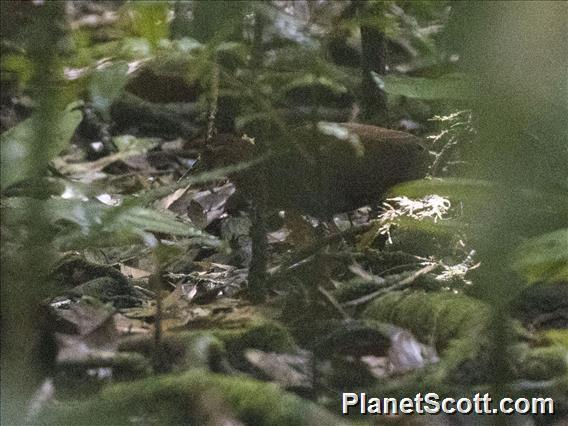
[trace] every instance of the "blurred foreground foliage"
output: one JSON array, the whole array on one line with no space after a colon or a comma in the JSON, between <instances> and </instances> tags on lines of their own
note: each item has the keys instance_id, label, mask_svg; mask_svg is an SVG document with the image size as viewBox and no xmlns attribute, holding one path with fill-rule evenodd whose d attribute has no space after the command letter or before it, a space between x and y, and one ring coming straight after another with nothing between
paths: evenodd
<instances>
[{"instance_id":1,"label":"blurred foreground foliage","mask_svg":"<svg viewBox=\"0 0 568 426\"><path fill-rule=\"evenodd\" d=\"M81 20L81 5L57 2L34 3L2 2L2 36L2 97L17 116L2 121L1 149L2 231L2 421L11 424L22 416L26 402L47 369L48 360L37 361L36 344L49 345L37 324L37 308L52 291L45 280L57 256L65 251L138 246L154 250L156 276L162 272L161 252L169 244L227 251L228 244L188 220L181 220L155 201L195 183L211 182L247 164L128 189L100 189L94 176L114 161L149 153L171 138L193 139L214 120L217 131L260 135L268 144L293 143L289 129L301 122L348 121L357 116L363 96L361 27L375 28L385 35L390 56L387 75L372 71L372 82L385 94L389 117L372 117L375 123L431 134L429 147L436 156L428 180L407 183L393 190L393 196L423 197L439 195L421 206L398 197L397 212L388 217L399 229L444 238L452 236L477 252L478 269L466 270L473 285L456 298L457 312L444 308L448 318L430 313L445 306L447 293L404 296L393 293L377 300L377 319L393 321L424 337L432 331L408 318L424 307L425 317L444 323L433 343L463 356L480 334L487 362L472 367L487 370L482 376L499 396L510 390L517 338L509 316L517 296L529 288L568 282L568 146L565 39L566 3L539 3L398 1L370 2L362 12L346 2L298 2L287 7L279 2L108 2L97 11L97 24ZM175 393L184 403L194 389L226 389L244 422L310 424L298 412L310 417L319 411L288 396L281 397L276 390L246 383L242 388L229 380L199 374L138 383L135 388L151 400ZM95 161L60 161L81 145L81 125L92 113L101 124L96 137L112 150ZM145 404L119 386L106 391L100 398L76 407L89 415L114 398L129 404ZM370 249L380 235L389 234L391 226L379 221L359 241L359 251ZM267 392L269 406L257 408L233 395L240 392ZM137 134L131 116L155 126L153 135ZM567 352L564 333L551 331L547 339ZM132 116L120 115L124 105L135 108ZM386 309L398 305L400 313ZM70 416L64 407L59 415Z\"/></svg>"}]
</instances>

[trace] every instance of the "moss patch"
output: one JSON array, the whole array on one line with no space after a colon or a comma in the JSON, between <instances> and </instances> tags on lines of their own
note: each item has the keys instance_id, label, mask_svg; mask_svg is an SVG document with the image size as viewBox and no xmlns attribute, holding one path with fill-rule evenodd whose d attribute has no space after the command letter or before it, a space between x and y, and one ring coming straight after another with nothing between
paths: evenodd
<instances>
[{"instance_id":1,"label":"moss patch","mask_svg":"<svg viewBox=\"0 0 568 426\"><path fill-rule=\"evenodd\" d=\"M407 293L401 292L393 292L372 302L363 314L363 318L392 323L412 331L418 339L428 344L433 344L439 351L443 351L451 340L456 338L476 335L483 327L488 316L488 308L484 303L469 297L448 292L438 292L434 293L422 292Z\"/></svg>"},{"instance_id":2,"label":"moss patch","mask_svg":"<svg viewBox=\"0 0 568 426\"><path fill-rule=\"evenodd\" d=\"M282 391L274 385L243 378L221 376L198 370L193 370L182 375L174 374L150 378L126 384L112 386L105 389L99 397L83 402L66 403L49 409L41 415L38 424L79 425L110 424L117 425L130 424L137 419L143 424L177 425L182 424L205 424L221 415L231 418L235 418L246 424L263 425L333 425L346 424L341 420L315 405L296 396Z\"/></svg>"}]
</instances>

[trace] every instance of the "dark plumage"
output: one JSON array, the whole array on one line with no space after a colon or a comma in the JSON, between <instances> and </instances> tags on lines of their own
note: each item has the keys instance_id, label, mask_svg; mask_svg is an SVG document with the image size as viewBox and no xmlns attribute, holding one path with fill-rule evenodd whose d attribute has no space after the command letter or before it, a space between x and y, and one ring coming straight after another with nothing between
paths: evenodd
<instances>
[{"instance_id":1,"label":"dark plumage","mask_svg":"<svg viewBox=\"0 0 568 426\"><path fill-rule=\"evenodd\" d=\"M297 144L281 144L274 147L270 157L264 164L267 187L267 203L270 208L294 210L320 218L328 218L337 213L349 211L379 201L391 187L399 183L424 177L429 163L429 154L419 138L407 133L364 124L348 123L326 123L327 132L323 133L317 129L305 127L293 132ZM256 147L246 140L230 135L219 135L213 140L204 157L205 164L212 168L249 160L256 156ZM253 168L232 175L237 188L246 195L253 196L258 187L258 175Z\"/></svg>"}]
</instances>

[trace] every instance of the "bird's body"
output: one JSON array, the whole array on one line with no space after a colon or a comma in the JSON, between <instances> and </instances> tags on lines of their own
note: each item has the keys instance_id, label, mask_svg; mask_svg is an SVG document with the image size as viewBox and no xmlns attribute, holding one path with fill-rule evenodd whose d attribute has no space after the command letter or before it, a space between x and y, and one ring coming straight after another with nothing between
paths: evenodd
<instances>
[{"instance_id":1,"label":"bird's body","mask_svg":"<svg viewBox=\"0 0 568 426\"><path fill-rule=\"evenodd\" d=\"M349 211L379 201L390 188L399 183L424 177L428 166L428 152L423 146L420 139L410 134L369 125L351 123L329 124L332 130L324 133L314 128L303 128L294 135L297 145L290 144L284 149L277 149L263 165L266 182L266 203L269 208L291 210L321 218L329 218L334 214ZM206 160L210 167L215 167L252 159L256 154L254 145L240 138L224 135L215 139ZM258 186L259 174L250 169L232 176L238 190L253 198Z\"/></svg>"}]
</instances>

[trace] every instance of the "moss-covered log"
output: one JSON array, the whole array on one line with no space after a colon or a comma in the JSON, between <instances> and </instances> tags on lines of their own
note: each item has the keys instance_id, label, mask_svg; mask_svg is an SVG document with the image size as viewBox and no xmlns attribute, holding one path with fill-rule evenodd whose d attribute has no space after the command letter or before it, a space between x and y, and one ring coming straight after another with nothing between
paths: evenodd
<instances>
[{"instance_id":1,"label":"moss-covered log","mask_svg":"<svg viewBox=\"0 0 568 426\"><path fill-rule=\"evenodd\" d=\"M363 314L363 318L396 324L413 332L418 339L426 343L434 345L439 351L443 351L452 339L477 335L482 330L487 318L488 308L483 302L466 296L448 292L415 292L411 293L403 292L394 292L381 297L370 304Z\"/></svg>"},{"instance_id":2,"label":"moss-covered log","mask_svg":"<svg viewBox=\"0 0 568 426\"><path fill-rule=\"evenodd\" d=\"M140 419L146 425L212 424L221 419L237 419L245 424L256 425L338 425L346 423L317 406L294 395L284 392L274 385L240 377L229 377L208 373L202 370L193 370L183 375L175 374L150 378L126 384L111 386L105 389L99 397L81 402L67 403L52 407L41 414L37 424L50 425L86 425L101 424L124 425L131 424L133 419Z\"/></svg>"},{"instance_id":3,"label":"moss-covered log","mask_svg":"<svg viewBox=\"0 0 568 426\"><path fill-rule=\"evenodd\" d=\"M373 302L363 314L363 318L392 323L408 329L420 340L436 347L442 357L442 363L434 374L427 377L431 383L445 383L445 386L489 383L493 372L493 362L488 351L489 342L488 331L489 323L488 306L484 303L468 296L447 292L430 293L426 292L393 292ZM568 370L564 349L560 343L547 347L531 347L526 343L521 343L523 332L517 332L515 342L511 349L512 356L509 362L513 380L535 380L540 377L548 379L565 375Z\"/></svg>"}]
</instances>

